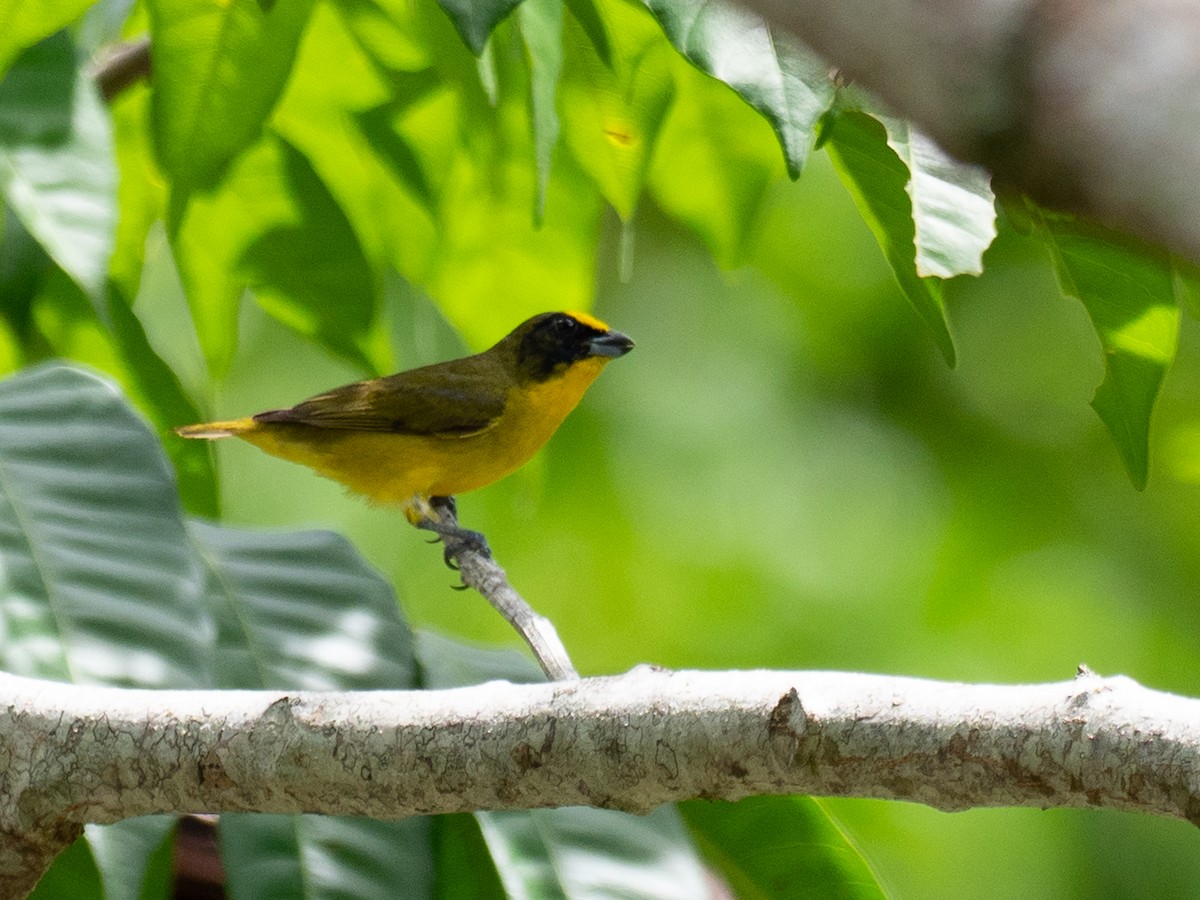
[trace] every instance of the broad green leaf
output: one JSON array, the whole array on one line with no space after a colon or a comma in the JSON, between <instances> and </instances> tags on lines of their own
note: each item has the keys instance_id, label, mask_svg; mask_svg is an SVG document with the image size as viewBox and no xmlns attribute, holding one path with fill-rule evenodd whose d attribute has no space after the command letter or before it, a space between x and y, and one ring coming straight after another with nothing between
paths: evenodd
<instances>
[{"instance_id":1,"label":"broad green leaf","mask_svg":"<svg viewBox=\"0 0 1200 900\"><path fill-rule=\"evenodd\" d=\"M89 79L77 70L72 44L65 34L58 34L25 51L0 85L0 195L45 250L103 310L103 288L113 246L116 217L116 174L109 118Z\"/></svg>"},{"instance_id":2,"label":"broad green leaf","mask_svg":"<svg viewBox=\"0 0 1200 900\"><path fill-rule=\"evenodd\" d=\"M247 286L267 311L302 334L319 341L370 372L387 367L386 353L379 352L376 317L377 280L343 212L301 153L270 134L237 159L217 188L191 194L185 207L172 210L172 242L200 342L213 370L223 372L233 351L241 292Z\"/></svg>"},{"instance_id":3,"label":"broad green leaf","mask_svg":"<svg viewBox=\"0 0 1200 900\"><path fill-rule=\"evenodd\" d=\"M735 803L692 801L679 805L681 813L705 857L724 875L738 900L800 900L804 898L841 898L845 900L882 900L886 896L867 861L815 799L798 796L751 796Z\"/></svg>"},{"instance_id":4,"label":"broad green leaf","mask_svg":"<svg viewBox=\"0 0 1200 900\"><path fill-rule=\"evenodd\" d=\"M95 0L6 0L0 7L0 77L1 79L20 53L63 28L81 16Z\"/></svg>"},{"instance_id":5,"label":"broad green leaf","mask_svg":"<svg viewBox=\"0 0 1200 900\"><path fill-rule=\"evenodd\" d=\"M1168 252L1140 244L1065 215L1039 210L1029 204L1049 249L1062 291L1082 302L1100 339L1105 361L1105 376L1091 403L1111 434L1135 488L1141 490L1146 485L1149 463L1149 429L1154 403L1167 370L1175 357L1180 315L1176 294L1175 275Z\"/></svg>"},{"instance_id":6,"label":"broad green leaf","mask_svg":"<svg viewBox=\"0 0 1200 900\"><path fill-rule=\"evenodd\" d=\"M0 314L14 340L24 342L29 339L33 304L45 279L56 266L41 246L29 233L19 218L9 211L3 221L3 230L0 239ZM5 371L11 371L21 354L5 352ZM4 206L0 203L0 211L4 211Z\"/></svg>"},{"instance_id":7,"label":"broad green leaf","mask_svg":"<svg viewBox=\"0 0 1200 900\"><path fill-rule=\"evenodd\" d=\"M723 0L645 0L673 45L699 69L725 83L765 117L775 131L783 150L789 175L798 179L812 145L818 123L833 102L835 89L829 74L829 66L784 34L776 34L765 20Z\"/></svg>"},{"instance_id":8,"label":"broad green leaf","mask_svg":"<svg viewBox=\"0 0 1200 900\"><path fill-rule=\"evenodd\" d=\"M476 56L481 55L489 37L497 25L517 7L521 0L438 0L439 5L444 9L463 40Z\"/></svg>"},{"instance_id":9,"label":"broad green leaf","mask_svg":"<svg viewBox=\"0 0 1200 900\"><path fill-rule=\"evenodd\" d=\"M476 819L470 812L435 816L432 821L437 872L435 897L439 900L506 900L507 895L496 871L490 860L490 855Z\"/></svg>"},{"instance_id":10,"label":"broad green leaf","mask_svg":"<svg viewBox=\"0 0 1200 900\"><path fill-rule=\"evenodd\" d=\"M535 221L539 224L544 220L546 197L553 155L558 139L560 125L556 108L556 96L563 65L563 0L526 0L518 9L520 29L525 45L531 71L531 107L537 175L537 198L535 206Z\"/></svg>"},{"instance_id":11,"label":"broad green leaf","mask_svg":"<svg viewBox=\"0 0 1200 900\"><path fill-rule=\"evenodd\" d=\"M237 814L222 816L217 827L230 900L312 900L392 897L416 900L433 896L433 864L429 819L419 818L396 822L309 815L295 816Z\"/></svg>"},{"instance_id":12,"label":"broad green leaf","mask_svg":"<svg viewBox=\"0 0 1200 900\"><path fill-rule=\"evenodd\" d=\"M416 684L411 635L399 611L392 588L364 561L344 538L330 532L269 533L240 530L193 521L189 528L208 570L208 604L218 624L219 665L214 686L225 688L301 690L342 690L405 689Z\"/></svg>"},{"instance_id":13,"label":"broad green leaf","mask_svg":"<svg viewBox=\"0 0 1200 900\"><path fill-rule=\"evenodd\" d=\"M342 537L326 532L276 533L249 532L193 521L191 531L209 572L207 600L218 625L217 687L328 690L404 689L416 684L411 638L390 587ZM391 823L344 817L260 815L225 815L217 826L231 897L240 898L425 897L432 894L433 866L429 822L421 818Z\"/></svg>"},{"instance_id":14,"label":"broad green leaf","mask_svg":"<svg viewBox=\"0 0 1200 900\"><path fill-rule=\"evenodd\" d=\"M110 383L78 370L49 364L0 382L0 555L4 577L0 590L0 664L5 670L34 677L141 687L196 687L205 685L213 630L199 603L200 573L182 522L173 478L156 440Z\"/></svg>"},{"instance_id":15,"label":"broad green leaf","mask_svg":"<svg viewBox=\"0 0 1200 900\"><path fill-rule=\"evenodd\" d=\"M29 896L29 900L80 900L84 898L104 898L104 891L100 876L85 839L81 837L57 857Z\"/></svg>"},{"instance_id":16,"label":"broad green leaf","mask_svg":"<svg viewBox=\"0 0 1200 900\"><path fill-rule=\"evenodd\" d=\"M663 126L650 173L649 186L660 208L698 233L718 263L729 269L744 262L768 187L784 175L774 138L765 122L726 86L714 81L681 61L676 67L676 99Z\"/></svg>"},{"instance_id":17,"label":"broad green leaf","mask_svg":"<svg viewBox=\"0 0 1200 900\"><path fill-rule=\"evenodd\" d=\"M835 167L884 253L902 291L933 333L936 343L949 364L954 365L955 353L945 314L940 279L919 277L916 270L916 252L912 202L908 194L909 170L888 144L884 126L874 118L855 111L842 111L826 123L822 138Z\"/></svg>"},{"instance_id":18,"label":"broad green leaf","mask_svg":"<svg viewBox=\"0 0 1200 900\"><path fill-rule=\"evenodd\" d=\"M568 21L564 32L567 49L559 91L563 134L572 154L625 222L633 218L655 149L657 138L673 99L672 53L654 19L642 8L620 0L601 0L597 5L607 24L612 53L611 64L603 61L590 37L573 18Z\"/></svg>"},{"instance_id":19,"label":"broad green leaf","mask_svg":"<svg viewBox=\"0 0 1200 900\"><path fill-rule=\"evenodd\" d=\"M233 158L255 142L290 73L297 46L315 0L151 0L148 4L154 55L153 75L154 128L159 158L165 170L182 190L213 183Z\"/></svg>"},{"instance_id":20,"label":"broad green leaf","mask_svg":"<svg viewBox=\"0 0 1200 900\"><path fill-rule=\"evenodd\" d=\"M885 128L889 145L909 169L910 176L907 189L912 205L916 254L915 265L918 276L948 278L963 274L980 274L983 269L982 255L995 237L995 201L987 171L954 161L926 136L915 130L905 121L890 116L876 115Z\"/></svg>"},{"instance_id":21,"label":"broad green leaf","mask_svg":"<svg viewBox=\"0 0 1200 900\"><path fill-rule=\"evenodd\" d=\"M108 826L86 825L85 834L104 885L104 900L164 900L168 897L172 873L172 857L177 819L172 816L146 816L125 820Z\"/></svg>"},{"instance_id":22,"label":"broad green leaf","mask_svg":"<svg viewBox=\"0 0 1200 900\"><path fill-rule=\"evenodd\" d=\"M378 71L377 61L364 54L360 30L395 61L422 66L429 64L416 47L404 48L404 42L426 34L432 26L408 3L403 6L412 14L399 25L386 16L378 5L361 0L340 11L323 5L314 10L313 25L301 43L296 70L273 118L272 127L306 156L345 214L374 270L381 271L391 265L409 279L417 280L426 273L437 236L431 212L433 190L422 162L395 126L408 102L416 102L439 84L432 70L398 80L394 89ZM451 28L435 9L441 26L452 39ZM462 58L471 59L467 51L458 44Z\"/></svg>"},{"instance_id":23,"label":"broad green leaf","mask_svg":"<svg viewBox=\"0 0 1200 900\"><path fill-rule=\"evenodd\" d=\"M668 804L643 817L615 811L582 807L533 810L479 812L475 815L507 896L516 898L587 897L633 897L694 899L708 894L704 871L676 809ZM495 651L469 646L426 632L418 632L416 647L427 687L450 687L502 678L517 682L545 680L529 659L511 651Z\"/></svg>"}]
</instances>

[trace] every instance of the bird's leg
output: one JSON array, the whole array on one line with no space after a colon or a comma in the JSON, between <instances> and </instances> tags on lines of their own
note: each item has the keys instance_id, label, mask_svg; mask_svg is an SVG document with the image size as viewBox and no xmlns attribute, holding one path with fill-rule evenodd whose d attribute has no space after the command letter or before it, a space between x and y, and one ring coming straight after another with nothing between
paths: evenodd
<instances>
[{"instance_id":1,"label":"bird's leg","mask_svg":"<svg viewBox=\"0 0 1200 900\"><path fill-rule=\"evenodd\" d=\"M458 525L455 499L451 495L417 500L408 515L409 520L417 528L434 532L444 544L444 558L448 568L457 569L453 559L462 551L472 551L487 557L491 556L490 548L483 533L463 528Z\"/></svg>"}]
</instances>

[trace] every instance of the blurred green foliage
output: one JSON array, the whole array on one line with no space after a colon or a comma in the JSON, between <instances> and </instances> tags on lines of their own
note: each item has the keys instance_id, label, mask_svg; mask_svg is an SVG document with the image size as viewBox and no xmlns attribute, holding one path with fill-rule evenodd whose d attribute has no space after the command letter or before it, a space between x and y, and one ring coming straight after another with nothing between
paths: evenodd
<instances>
[{"instance_id":1,"label":"blurred green foliage","mask_svg":"<svg viewBox=\"0 0 1200 900\"><path fill-rule=\"evenodd\" d=\"M1 40L0 167L0 364L6 370L60 355L109 373L165 439L187 511L254 528L329 527L345 535L394 587L409 620L457 637L517 646L500 619L475 597L453 594L439 555L391 511L370 508L309 473L232 442L210 449L167 436L169 426L284 405L371 372L432 362L489 345L530 312L588 306L638 341L636 352L609 369L544 452L519 474L459 502L463 521L485 532L516 585L556 626L585 675L634 666L834 668L980 681L1064 680L1079 662L1179 693L1199 694L1200 349L1175 300L1196 282L1162 254L1018 204L1002 207L994 242L992 197L981 174L952 164L794 45L740 40L756 23L718 3L529 0L511 17L508 2L148 0L144 10L100 0L69 37L51 32L77 19L88 4L17 4ZM1185 823L1094 811L979 810L951 815L903 804L840 800L773 814L845 826L827 862L856 844L889 892L909 897L1189 897L1200 874L1200 837ZM155 46L155 77L122 93L105 116L79 61L96 34L146 30ZM504 846L504 837L457 816L415 837L440 865ZM176 647L156 635L144 653L238 654L238 635L191 626ZM77 845L38 893L61 897L67 871L98 885L96 863ZM0 656L15 671L36 654L12 634L13 594L0 596L8 626ZM24 637L55 637L41 675L62 677L73 649L66 637L30 626ZM346 686L313 659L257 662L330 686ZM309 847L344 864L349 833L335 825ZM156 852L163 824L132 825L121 846ZM730 822L706 809L688 817L702 848ZM211 531L205 558L263 571L234 557L228 531ZM301 826L277 819L273 853L294 860ZM731 846L707 848L736 882L755 884ZM491 896L514 872L486 870L475 895ZM364 577L355 558L330 550L320 560ZM192 524L184 569L208 531ZM272 635L317 627L266 621ZM160 496L152 514L184 521ZM100 839L92 835L104 873L114 871Z\"/></svg>"}]
</instances>

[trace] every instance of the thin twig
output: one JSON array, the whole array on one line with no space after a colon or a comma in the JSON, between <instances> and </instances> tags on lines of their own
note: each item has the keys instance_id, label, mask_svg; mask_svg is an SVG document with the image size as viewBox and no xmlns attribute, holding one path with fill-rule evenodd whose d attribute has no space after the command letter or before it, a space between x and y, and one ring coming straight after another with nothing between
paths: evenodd
<instances>
[{"instance_id":1,"label":"thin twig","mask_svg":"<svg viewBox=\"0 0 1200 900\"><path fill-rule=\"evenodd\" d=\"M480 593L524 639L544 672L551 681L578 680L579 676L551 621L536 612L511 586L504 571L485 548L481 549L469 541L452 533L442 533L446 558L456 566L464 584ZM442 506L439 510L442 525L450 529L459 529L454 509Z\"/></svg>"},{"instance_id":2,"label":"thin twig","mask_svg":"<svg viewBox=\"0 0 1200 900\"><path fill-rule=\"evenodd\" d=\"M110 103L123 91L141 79L148 78L151 72L150 37L144 37L119 44L107 49L94 66L92 74L98 89L106 103Z\"/></svg>"}]
</instances>

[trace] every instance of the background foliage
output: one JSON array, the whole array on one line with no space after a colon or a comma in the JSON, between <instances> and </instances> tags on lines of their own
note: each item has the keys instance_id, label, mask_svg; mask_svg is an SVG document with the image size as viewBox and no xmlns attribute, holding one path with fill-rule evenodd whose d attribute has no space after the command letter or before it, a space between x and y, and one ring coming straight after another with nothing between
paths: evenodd
<instances>
[{"instance_id":1,"label":"background foliage","mask_svg":"<svg viewBox=\"0 0 1200 900\"><path fill-rule=\"evenodd\" d=\"M208 447L168 436L172 425L288 404L331 385L484 347L533 311L591 307L638 340L638 350L609 371L543 454L520 474L461 502L464 521L485 531L516 584L557 626L584 673L619 671L644 660L667 666L860 669L966 680L1020 681L1069 677L1076 663L1196 695L1199 442L1196 343L1178 317L1194 278L1160 252L1009 198L998 212L983 173L962 168L803 50L736 8L690 0L526 0L520 5L449 0L171 0L25 3L0 12L1 365L8 372L56 356L98 368L128 396L157 439L105 380L45 364L0 386L0 665L23 674L134 685L311 688L399 687L529 675L517 656L476 651L422 629L414 640L392 597L420 628L496 644L515 641L482 602L450 593L440 556L396 517L243 445ZM409 896L586 896L635 884L656 896L692 896L702 858L743 896L879 895L935 897L1187 895L1200 875L1200 840L1186 824L1092 811L981 810L951 816L901 804L773 798L729 806L690 804L645 821L580 810L390 823L228 816L222 834L233 896L319 896L403 887ZM148 819L90 831L45 880L38 896L163 896L170 820ZM150 32L155 74L103 104L89 68L107 45ZM316 525L345 534L250 531Z\"/></svg>"}]
</instances>

